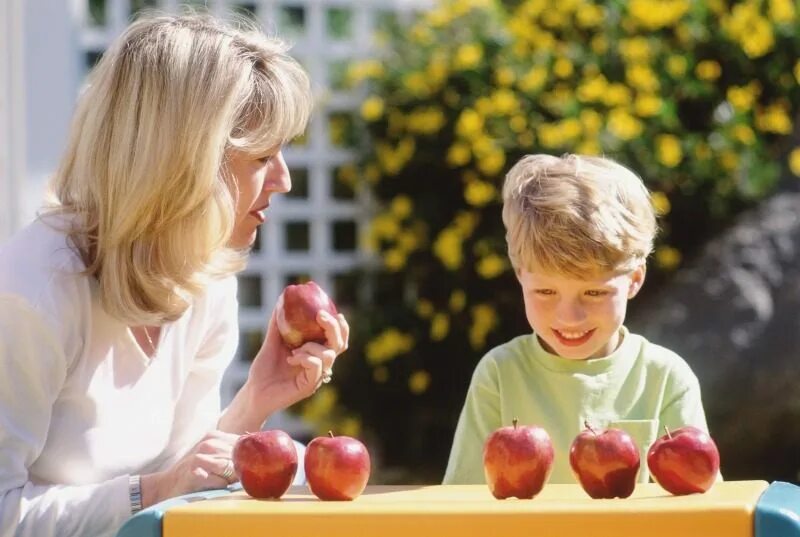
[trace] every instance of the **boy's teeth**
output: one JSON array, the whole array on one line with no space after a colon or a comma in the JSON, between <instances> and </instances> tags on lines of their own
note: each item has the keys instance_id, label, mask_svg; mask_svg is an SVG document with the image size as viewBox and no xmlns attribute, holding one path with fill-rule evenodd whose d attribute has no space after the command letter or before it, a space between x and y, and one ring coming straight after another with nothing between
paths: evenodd
<instances>
[{"instance_id":1,"label":"boy's teeth","mask_svg":"<svg viewBox=\"0 0 800 537\"><path fill-rule=\"evenodd\" d=\"M559 330L558 332L565 338L568 339L578 339L582 337L588 333L588 331L578 332L572 332Z\"/></svg>"}]
</instances>

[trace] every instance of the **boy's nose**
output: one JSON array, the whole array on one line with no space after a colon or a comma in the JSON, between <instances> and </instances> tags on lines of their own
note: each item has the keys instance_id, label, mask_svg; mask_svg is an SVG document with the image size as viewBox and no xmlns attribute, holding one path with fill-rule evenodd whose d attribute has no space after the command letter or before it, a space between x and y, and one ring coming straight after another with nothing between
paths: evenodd
<instances>
[{"instance_id":1,"label":"boy's nose","mask_svg":"<svg viewBox=\"0 0 800 537\"><path fill-rule=\"evenodd\" d=\"M564 300L559 302L556 311L556 316L558 321L563 324L565 328L572 326L576 326L580 323L584 321L586 317L586 313L584 309L578 301Z\"/></svg>"},{"instance_id":2,"label":"boy's nose","mask_svg":"<svg viewBox=\"0 0 800 537\"><path fill-rule=\"evenodd\" d=\"M291 180L288 167L281 152L278 152L272 159L267 179L264 183L265 190L269 190L275 192L285 193L290 191L291 187Z\"/></svg>"}]
</instances>

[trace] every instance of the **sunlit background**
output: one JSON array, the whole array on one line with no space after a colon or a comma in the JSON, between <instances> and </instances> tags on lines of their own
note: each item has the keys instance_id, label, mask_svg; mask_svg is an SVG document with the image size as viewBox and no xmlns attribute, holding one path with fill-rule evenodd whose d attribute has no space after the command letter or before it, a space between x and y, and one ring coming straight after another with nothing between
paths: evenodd
<instances>
[{"instance_id":1,"label":"sunlit background","mask_svg":"<svg viewBox=\"0 0 800 537\"><path fill-rule=\"evenodd\" d=\"M661 229L643 293L631 304L627 325L684 356L700 378L711 432L719 444L725 478L800 481L800 220L798 114L800 103L800 3L790 0L492 1L266 0L250 2L207 2L210 11L252 17L295 44L292 52L311 74L318 102L308 133L285 151L295 188L273 206L246 271L240 276L241 338L238 359L225 376L224 395L228 399L243 381L277 294L286 284L313 278L333 295L353 326L352 345L337 366L335 380L308 401L269 421L304 440L329 430L359 437L369 444L375 465L372 483L432 483L441 480L455 425L474 365L489 348L529 330L506 255L498 195L504 174L520 156L531 152L605 154L637 170L651 190ZM111 0L11 0L0 7L0 174L0 239L30 221L62 148L69 118L82 78L136 12L144 8L179 9L179 2Z\"/></svg>"}]
</instances>

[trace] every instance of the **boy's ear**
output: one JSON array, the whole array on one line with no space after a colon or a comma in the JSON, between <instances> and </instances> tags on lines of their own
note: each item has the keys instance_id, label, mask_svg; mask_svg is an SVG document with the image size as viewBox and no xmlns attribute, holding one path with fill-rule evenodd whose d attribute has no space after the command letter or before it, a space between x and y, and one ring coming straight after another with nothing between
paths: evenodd
<instances>
[{"instance_id":1,"label":"boy's ear","mask_svg":"<svg viewBox=\"0 0 800 537\"><path fill-rule=\"evenodd\" d=\"M634 298L641 288L645 280L646 272L646 263L642 263L634 270L631 276L631 282L629 288L628 295L628 299Z\"/></svg>"}]
</instances>

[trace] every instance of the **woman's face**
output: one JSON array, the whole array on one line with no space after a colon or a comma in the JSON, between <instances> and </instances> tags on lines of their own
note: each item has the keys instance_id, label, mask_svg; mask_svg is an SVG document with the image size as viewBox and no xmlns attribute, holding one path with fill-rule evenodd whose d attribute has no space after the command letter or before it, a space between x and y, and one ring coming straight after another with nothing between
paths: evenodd
<instances>
[{"instance_id":1,"label":"woman's face","mask_svg":"<svg viewBox=\"0 0 800 537\"><path fill-rule=\"evenodd\" d=\"M234 229L229 246L238 249L247 249L254 243L258 226L265 221L265 211L269 206L272 193L287 193L292 188L289 172L279 147L260 157L233 150L228 153L227 164L234 180L234 196L236 203L236 215Z\"/></svg>"}]
</instances>

